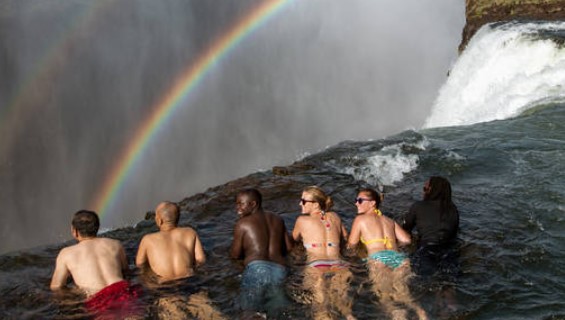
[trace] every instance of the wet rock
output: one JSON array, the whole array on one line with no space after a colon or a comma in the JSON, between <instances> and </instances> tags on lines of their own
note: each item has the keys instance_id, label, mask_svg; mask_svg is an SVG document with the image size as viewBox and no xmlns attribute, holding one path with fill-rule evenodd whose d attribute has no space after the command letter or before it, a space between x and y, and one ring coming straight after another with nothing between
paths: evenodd
<instances>
[{"instance_id":1,"label":"wet rock","mask_svg":"<svg viewBox=\"0 0 565 320\"><path fill-rule=\"evenodd\" d=\"M459 51L462 52L470 39L477 31L481 27L486 23L516 20L541 20L546 21L565 20L565 0L500 0L496 1L488 0L466 0L466 24L463 33Z\"/></svg>"}]
</instances>

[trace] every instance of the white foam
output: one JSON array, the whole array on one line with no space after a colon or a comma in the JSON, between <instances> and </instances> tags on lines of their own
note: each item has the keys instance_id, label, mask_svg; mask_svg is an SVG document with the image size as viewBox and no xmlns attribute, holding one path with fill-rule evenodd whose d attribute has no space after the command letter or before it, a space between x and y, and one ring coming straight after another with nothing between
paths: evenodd
<instances>
[{"instance_id":1,"label":"white foam","mask_svg":"<svg viewBox=\"0 0 565 320\"><path fill-rule=\"evenodd\" d=\"M348 166L344 168L342 172L351 175L357 180L363 180L372 185L376 186L389 185L393 185L404 178L404 175L416 169L419 164L419 158L417 154L410 153L408 154L404 152L407 146L412 148L416 148L423 151L428 144L427 139L415 144L400 143L384 147L375 154L366 158L365 161L358 161L365 164L357 166ZM355 160L361 160L358 156Z\"/></svg>"},{"instance_id":2,"label":"white foam","mask_svg":"<svg viewBox=\"0 0 565 320\"><path fill-rule=\"evenodd\" d=\"M424 128L443 126L465 125L514 117L530 107L536 102L565 96L565 48L550 40L541 40L537 34L542 30L558 30L565 31L565 21L555 23L517 23L495 27L488 25L481 28L473 38L452 69L449 78L440 91L430 115L425 123Z\"/></svg>"}]
</instances>

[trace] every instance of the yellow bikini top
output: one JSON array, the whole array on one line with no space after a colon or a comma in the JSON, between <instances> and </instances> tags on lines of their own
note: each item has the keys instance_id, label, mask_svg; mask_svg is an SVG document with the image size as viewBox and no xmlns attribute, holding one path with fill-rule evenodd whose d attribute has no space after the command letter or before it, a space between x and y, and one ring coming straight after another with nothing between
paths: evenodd
<instances>
[{"instance_id":1,"label":"yellow bikini top","mask_svg":"<svg viewBox=\"0 0 565 320\"><path fill-rule=\"evenodd\" d=\"M383 238L378 238L374 239L366 240L362 237L360 237L360 241L364 244L367 245L382 242L386 249L392 249L393 247L391 240L391 239L386 236ZM374 210L374 213L378 216L382 216L382 213L378 208Z\"/></svg>"},{"instance_id":2,"label":"yellow bikini top","mask_svg":"<svg viewBox=\"0 0 565 320\"><path fill-rule=\"evenodd\" d=\"M382 242L386 249L391 249L393 248L392 244L391 239L386 236L383 238L379 238L367 240L364 240L362 236L360 239L360 240L363 244L367 245L375 243Z\"/></svg>"}]
</instances>

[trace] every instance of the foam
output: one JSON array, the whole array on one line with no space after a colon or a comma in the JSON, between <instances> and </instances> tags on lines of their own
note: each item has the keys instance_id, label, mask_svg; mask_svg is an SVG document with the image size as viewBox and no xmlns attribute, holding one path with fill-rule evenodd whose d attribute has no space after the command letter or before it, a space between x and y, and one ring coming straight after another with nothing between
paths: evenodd
<instances>
[{"instance_id":1,"label":"foam","mask_svg":"<svg viewBox=\"0 0 565 320\"><path fill-rule=\"evenodd\" d=\"M417 143L408 143L404 142L387 146L384 147L373 155L366 157L364 161L354 161L362 164L360 165L344 167L341 172L352 175L357 180L362 180L374 186L393 185L403 179L406 174L411 172L417 168L419 164L419 155L412 153L406 153L405 150L412 149L424 150L429 143L426 139ZM355 156L356 160L362 160L360 156Z\"/></svg>"}]
</instances>

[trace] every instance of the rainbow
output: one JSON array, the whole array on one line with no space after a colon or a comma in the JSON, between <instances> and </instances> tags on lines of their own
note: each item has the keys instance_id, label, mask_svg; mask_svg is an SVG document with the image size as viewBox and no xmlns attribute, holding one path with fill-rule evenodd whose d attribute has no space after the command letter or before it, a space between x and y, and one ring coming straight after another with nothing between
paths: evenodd
<instances>
[{"instance_id":1,"label":"rainbow","mask_svg":"<svg viewBox=\"0 0 565 320\"><path fill-rule=\"evenodd\" d=\"M115 201L120 190L129 174L133 171L132 169L145 150L160 127L169 120L174 112L182 106L189 95L197 86L212 67L234 47L293 0L266 0L249 12L222 35L177 77L173 85L152 109L151 113L141 124L136 131L134 137L128 144L107 176L101 188L90 207L95 209L101 217L105 216L112 205Z\"/></svg>"}]
</instances>

